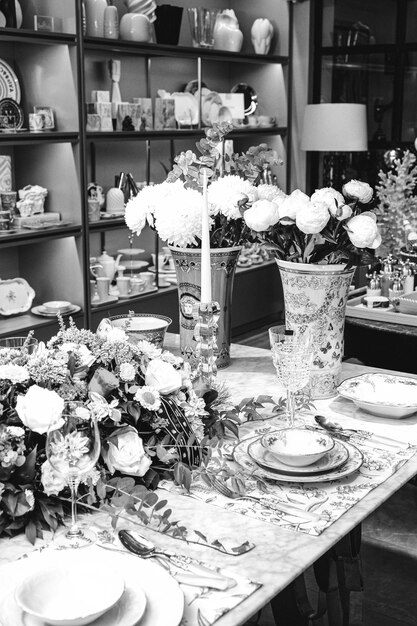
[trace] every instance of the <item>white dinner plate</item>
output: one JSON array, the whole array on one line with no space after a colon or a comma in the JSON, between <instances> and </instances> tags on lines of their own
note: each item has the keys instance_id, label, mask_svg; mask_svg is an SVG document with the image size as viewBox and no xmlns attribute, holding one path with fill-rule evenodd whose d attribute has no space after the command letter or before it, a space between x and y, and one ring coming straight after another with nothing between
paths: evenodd
<instances>
[{"instance_id":1,"label":"white dinner plate","mask_svg":"<svg viewBox=\"0 0 417 626\"><path fill-rule=\"evenodd\" d=\"M36 306L31 309L31 313L45 317L56 317L58 313L51 313L47 311L46 310L42 305L37 305L39 306ZM72 305L71 309L61 312L62 317L74 314L80 311L81 307L77 305Z\"/></svg>"},{"instance_id":2,"label":"white dinner plate","mask_svg":"<svg viewBox=\"0 0 417 626\"><path fill-rule=\"evenodd\" d=\"M341 441L335 440L333 448L320 459L316 462L304 467L292 467L283 463L274 455L261 444L262 435L248 446L248 455L261 467L270 471L278 472L290 475L302 476L331 471L341 466L348 458L349 454L347 448Z\"/></svg>"},{"instance_id":3,"label":"white dinner plate","mask_svg":"<svg viewBox=\"0 0 417 626\"><path fill-rule=\"evenodd\" d=\"M181 621L184 609L184 597L177 581L159 566L129 553L123 554L105 551L96 546L87 548L94 563L101 562L111 576L112 571L120 572L125 581L125 590L120 601L99 619L93 623L98 626L134 626L140 622L140 626L178 626ZM17 604L14 595L15 586L31 571L35 571L47 556L47 551L32 553L29 557L4 565L0 570L0 613L2 626L44 626L44 624L24 614Z\"/></svg>"},{"instance_id":4,"label":"white dinner plate","mask_svg":"<svg viewBox=\"0 0 417 626\"><path fill-rule=\"evenodd\" d=\"M337 390L342 397L352 400L357 406L367 412L383 417L398 419L409 416L417 411L417 379L409 377L371 372L347 379L340 384Z\"/></svg>"},{"instance_id":5,"label":"white dinner plate","mask_svg":"<svg viewBox=\"0 0 417 626\"><path fill-rule=\"evenodd\" d=\"M249 445L260 437L258 436L245 439L238 443L233 450L233 456L236 462L246 470L250 471L252 475L273 481L306 483L321 482L327 482L348 476L359 469L363 461L362 453L354 446L350 443L344 442L349 454L347 461L342 465L336 469L325 472L309 475L297 476L270 470L260 467L250 456L248 450Z\"/></svg>"},{"instance_id":6,"label":"white dinner plate","mask_svg":"<svg viewBox=\"0 0 417 626\"><path fill-rule=\"evenodd\" d=\"M17 77L13 69L4 60L0 59L0 100L9 98L16 101L18 103L20 103L21 95L20 85Z\"/></svg>"}]
</instances>

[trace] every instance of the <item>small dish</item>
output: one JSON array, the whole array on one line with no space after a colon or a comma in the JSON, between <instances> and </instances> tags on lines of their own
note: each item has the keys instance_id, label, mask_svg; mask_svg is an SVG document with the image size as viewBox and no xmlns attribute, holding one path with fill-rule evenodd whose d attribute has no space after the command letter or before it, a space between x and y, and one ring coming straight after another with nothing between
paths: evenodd
<instances>
[{"instance_id":1,"label":"small dish","mask_svg":"<svg viewBox=\"0 0 417 626\"><path fill-rule=\"evenodd\" d=\"M16 602L26 613L47 623L56 626L82 626L92 622L105 613L118 602L124 591L125 584L123 578L114 571L110 577L107 571L84 560L81 564L78 559L61 556L62 562L46 563L41 569L31 573L16 589L15 594Z\"/></svg>"},{"instance_id":2,"label":"small dish","mask_svg":"<svg viewBox=\"0 0 417 626\"><path fill-rule=\"evenodd\" d=\"M273 456L286 465L294 467L305 467L317 462L334 447L335 443L334 439L326 433L308 429L295 427L296 428L286 428L263 435L261 439L261 445Z\"/></svg>"},{"instance_id":3,"label":"small dish","mask_svg":"<svg viewBox=\"0 0 417 626\"><path fill-rule=\"evenodd\" d=\"M45 302L41 305L46 312L53 314L62 313L66 312L72 308L73 306L71 302L67 301L55 300L57 301L51 301Z\"/></svg>"},{"instance_id":4,"label":"small dish","mask_svg":"<svg viewBox=\"0 0 417 626\"><path fill-rule=\"evenodd\" d=\"M262 446L261 438L251 443L248 447L248 454L259 466L270 471L275 471L288 474L301 476L332 471L343 465L348 459L348 451L343 442L335 440L335 444L333 448L320 459L316 462L304 467L292 467L282 462Z\"/></svg>"},{"instance_id":5,"label":"small dish","mask_svg":"<svg viewBox=\"0 0 417 626\"><path fill-rule=\"evenodd\" d=\"M417 411L417 379L401 376L377 373L366 373L343 381L338 388L339 395L353 401L356 406L369 413L383 417L398 419L409 416Z\"/></svg>"}]
</instances>

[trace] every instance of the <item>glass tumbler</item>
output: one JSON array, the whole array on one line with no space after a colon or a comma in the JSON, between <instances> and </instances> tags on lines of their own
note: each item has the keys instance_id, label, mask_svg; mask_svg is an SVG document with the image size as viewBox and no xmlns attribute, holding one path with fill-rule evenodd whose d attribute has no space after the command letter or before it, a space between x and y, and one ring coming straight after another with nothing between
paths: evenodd
<instances>
[{"instance_id":1,"label":"glass tumbler","mask_svg":"<svg viewBox=\"0 0 417 626\"><path fill-rule=\"evenodd\" d=\"M194 47L213 48L214 44L214 28L219 10L202 8L188 8L187 10L193 44Z\"/></svg>"}]
</instances>

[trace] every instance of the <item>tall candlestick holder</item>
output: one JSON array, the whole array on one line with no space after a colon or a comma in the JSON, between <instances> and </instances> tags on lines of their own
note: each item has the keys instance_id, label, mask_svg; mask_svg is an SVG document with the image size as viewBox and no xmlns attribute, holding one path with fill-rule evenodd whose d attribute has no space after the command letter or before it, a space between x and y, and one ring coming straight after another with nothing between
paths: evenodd
<instances>
[{"instance_id":1,"label":"tall candlestick holder","mask_svg":"<svg viewBox=\"0 0 417 626\"><path fill-rule=\"evenodd\" d=\"M197 360L197 368L196 377L209 388L211 387L217 372L216 360L218 351L217 344L217 340L218 322L220 314L220 305L216 302L200 302L195 309L195 318L197 321L194 331L194 337L197 343L195 353Z\"/></svg>"}]
</instances>

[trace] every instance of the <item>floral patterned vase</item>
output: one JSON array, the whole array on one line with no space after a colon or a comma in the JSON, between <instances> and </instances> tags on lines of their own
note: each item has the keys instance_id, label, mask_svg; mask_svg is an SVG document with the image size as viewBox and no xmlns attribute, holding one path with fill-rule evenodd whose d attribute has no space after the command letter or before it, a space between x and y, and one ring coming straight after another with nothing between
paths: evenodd
<instances>
[{"instance_id":1,"label":"floral patterned vase","mask_svg":"<svg viewBox=\"0 0 417 626\"><path fill-rule=\"evenodd\" d=\"M197 321L194 316L195 306L200 302L201 286L201 249L178 248L174 246L170 246L175 265L178 287L180 323L180 345L182 355L193 365L196 359L195 354L196 342L194 338L194 329ZM220 304L220 316L218 322L218 332L217 339L218 353L216 361L217 368L227 367L230 363L231 315L231 307L233 283L237 261L241 250L240 246L235 247L211 249L212 289L212 299Z\"/></svg>"},{"instance_id":2,"label":"floral patterned vase","mask_svg":"<svg viewBox=\"0 0 417 626\"><path fill-rule=\"evenodd\" d=\"M345 265L321 265L297 263L277 260L283 286L286 324L289 329L310 329L313 336L313 347L314 351L310 373L310 392L313 399L329 398L337 394L336 390L340 381L341 363L343 352L344 328L347 297L355 268L345 269Z\"/></svg>"}]
</instances>

